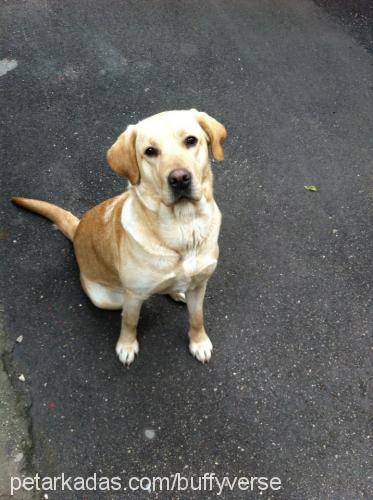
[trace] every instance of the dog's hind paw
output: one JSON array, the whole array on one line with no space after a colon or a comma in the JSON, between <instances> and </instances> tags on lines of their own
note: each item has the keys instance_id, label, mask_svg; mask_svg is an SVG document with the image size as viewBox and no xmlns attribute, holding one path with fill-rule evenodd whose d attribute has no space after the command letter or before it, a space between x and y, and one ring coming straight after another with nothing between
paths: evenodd
<instances>
[{"instance_id":1,"label":"dog's hind paw","mask_svg":"<svg viewBox=\"0 0 373 500\"><path fill-rule=\"evenodd\" d=\"M186 298L185 293L181 292L176 292L169 294L169 295L173 300L177 302L181 302L186 303Z\"/></svg>"},{"instance_id":2,"label":"dog's hind paw","mask_svg":"<svg viewBox=\"0 0 373 500\"><path fill-rule=\"evenodd\" d=\"M125 344L118 341L116 345L116 352L118 356L120 361L126 366L129 366L134 360L139 351L139 345L137 340L133 341L135 342Z\"/></svg>"}]
</instances>

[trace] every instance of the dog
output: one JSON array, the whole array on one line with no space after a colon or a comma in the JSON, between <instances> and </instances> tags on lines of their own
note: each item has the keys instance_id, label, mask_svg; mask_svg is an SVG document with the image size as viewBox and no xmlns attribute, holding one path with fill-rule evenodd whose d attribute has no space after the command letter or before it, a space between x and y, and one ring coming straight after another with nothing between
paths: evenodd
<instances>
[{"instance_id":1,"label":"dog","mask_svg":"<svg viewBox=\"0 0 373 500\"><path fill-rule=\"evenodd\" d=\"M219 253L218 238L222 217L213 196L213 179L209 157L209 145L214 159L220 161L224 159L223 144L227 135L225 127L206 113L192 109L168 111L154 115L126 128L107 152L107 161L114 172L128 179L128 189L122 194L107 200L87 211L80 220L71 213L55 205L42 201L19 197L11 198L14 203L50 219L66 237L72 241L79 268L82 287L94 305L100 308L122 310L121 332L116 345L116 353L123 364L129 366L138 354L137 326L142 303L153 294L169 294L174 300L186 302L189 315L189 348L192 355L203 364L210 360L213 346L204 328L203 305L207 282L216 268Z\"/></svg>"}]
</instances>

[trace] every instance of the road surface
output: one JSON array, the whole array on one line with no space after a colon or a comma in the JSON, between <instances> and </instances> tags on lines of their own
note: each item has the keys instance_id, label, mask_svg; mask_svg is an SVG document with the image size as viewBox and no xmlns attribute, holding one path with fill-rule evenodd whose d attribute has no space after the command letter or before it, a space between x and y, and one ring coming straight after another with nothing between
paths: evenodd
<instances>
[{"instance_id":1,"label":"road surface","mask_svg":"<svg viewBox=\"0 0 373 500\"><path fill-rule=\"evenodd\" d=\"M253 476L280 477L282 490L263 493L224 489L221 499L251 498L352 500L373 497L371 459L372 364L369 358L373 325L372 290L373 140L373 57L367 42L367 23L356 30L338 17L338 9L308 0L164 1L33 1L2 2L0 13L3 43L1 51L2 193L1 201L2 295L2 329L9 339L3 360L18 403L20 425L27 426L30 443L23 446L25 472L46 476L65 475L138 477L167 476L177 473L187 477L215 473L218 477ZM50 200L79 215L95 204L122 191L126 184L105 164L105 152L126 125L162 110L193 107L206 111L224 123L229 133L224 164L214 163L216 199L223 213L220 263L207 291L206 324L214 345L213 360L205 367L188 355L186 310L164 297L154 297L143 307L140 324L141 355L129 370L120 365L113 350L120 328L120 314L96 309L83 294L70 243L45 220L12 206L8 200L14 194ZM200 498L199 492L173 492L49 493L49 498ZM318 192L307 192L304 185L318 185ZM215 499L216 489L203 497Z\"/></svg>"}]
</instances>

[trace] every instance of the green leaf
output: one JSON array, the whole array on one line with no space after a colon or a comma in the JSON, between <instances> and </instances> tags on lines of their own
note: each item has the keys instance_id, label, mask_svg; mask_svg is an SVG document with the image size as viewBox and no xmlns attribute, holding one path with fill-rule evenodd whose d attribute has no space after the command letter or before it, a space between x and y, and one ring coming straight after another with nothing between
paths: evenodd
<instances>
[{"instance_id":1,"label":"green leaf","mask_svg":"<svg viewBox=\"0 0 373 500\"><path fill-rule=\"evenodd\" d=\"M319 188L317 186L313 185L306 185L308 186L304 186L305 189L311 192L315 192L319 190Z\"/></svg>"}]
</instances>

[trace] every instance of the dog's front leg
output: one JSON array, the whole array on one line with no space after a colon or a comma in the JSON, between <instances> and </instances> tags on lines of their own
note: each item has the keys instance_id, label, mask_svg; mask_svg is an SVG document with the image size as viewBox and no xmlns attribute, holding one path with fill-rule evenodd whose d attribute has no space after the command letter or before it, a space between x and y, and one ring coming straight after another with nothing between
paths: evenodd
<instances>
[{"instance_id":1,"label":"dog's front leg","mask_svg":"<svg viewBox=\"0 0 373 500\"><path fill-rule=\"evenodd\" d=\"M203 313L203 303L207 284L207 280L200 284L194 288L186 292L186 300L189 313L189 336L190 342L189 347L191 354L203 363L207 362L210 360L213 347L209 338L205 331Z\"/></svg>"},{"instance_id":2,"label":"dog's front leg","mask_svg":"<svg viewBox=\"0 0 373 500\"><path fill-rule=\"evenodd\" d=\"M143 299L140 298L128 292L124 294L122 316L121 332L116 346L116 352L121 362L125 365L130 365L134 360L139 351L139 345L136 337L137 335L137 326Z\"/></svg>"}]
</instances>

